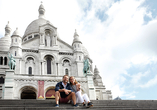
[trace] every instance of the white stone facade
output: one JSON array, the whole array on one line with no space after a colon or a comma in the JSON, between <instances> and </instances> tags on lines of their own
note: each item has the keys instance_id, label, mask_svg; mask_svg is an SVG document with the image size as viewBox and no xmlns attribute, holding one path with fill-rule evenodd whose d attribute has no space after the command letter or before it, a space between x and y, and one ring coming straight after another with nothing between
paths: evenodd
<instances>
[{"instance_id":1,"label":"white stone facade","mask_svg":"<svg viewBox=\"0 0 157 110\"><path fill-rule=\"evenodd\" d=\"M91 99L109 100L113 100L112 99L111 91L106 90L105 86L103 86L102 80L96 67L93 74L92 61L89 56L88 52L79 39L79 36L75 29L74 37L72 45L67 44L67 43L60 39L58 35L57 28L51 24L48 20L46 20L44 16L45 10L42 3L39 8L39 18L30 23L27 28L22 38L19 33L17 28L11 36L11 29L8 24L5 29L5 36L0 39L0 76L1 80L0 93L0 98L5 99L21 99L21 95L25 90L29 91L33 91L36 95L36 100L38 95L38 81L44 81L44 93L51 89L54 89L56 83L62 80L62 76L66 74L70 76L74 76L81 85L83 93L87 93ZM16 61L16 66L15 71L9 70L8 61L8 51L12 54ZM91 66L90 74L85 77L83 74L83 69L84 65L83 62L87 57ZM4 85L2 79L4 78Z\"/></svg>"}]
</instances>

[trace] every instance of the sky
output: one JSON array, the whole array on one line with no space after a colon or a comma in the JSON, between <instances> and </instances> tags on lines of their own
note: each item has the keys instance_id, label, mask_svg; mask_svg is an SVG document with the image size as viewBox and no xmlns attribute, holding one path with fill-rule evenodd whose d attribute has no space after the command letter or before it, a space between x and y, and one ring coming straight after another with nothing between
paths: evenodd
<instances>
[{"instance_id":1,"label":"sky","mask_svg":"<svg viewBox=\"0 0 157 110\"><path fill-rule=\"evenodd\" d=\"M102 77L103 83L107 90L111 90L113 98L119 97L124 100L157 100L157 48L157 0L42 0L44 6L46 11L45 14L45 18L51 22L57 28L60 38L66 42L71 45L73 40L73 36L76 29L81 41L88 51L93 62L93 68L96 65ZM9 21L13 34L17 26L21 34L19 35L23 36L26 28L33 20L38 19L38 9L41 3L41 0L0 0L0 37L3 37L5 33L4 29L8 21Z\"/></svg>"}]
</instances>

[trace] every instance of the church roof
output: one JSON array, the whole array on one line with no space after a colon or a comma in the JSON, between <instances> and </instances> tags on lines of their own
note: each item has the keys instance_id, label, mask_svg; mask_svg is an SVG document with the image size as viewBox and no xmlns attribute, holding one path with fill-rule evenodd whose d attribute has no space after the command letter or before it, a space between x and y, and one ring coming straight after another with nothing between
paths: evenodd
<instances>
[{"instance_id":1,"label":"church roof","mask_svg":"<svg viewBox=\"0 0 157 110\"><path fill-rule=\"evenodd\" d=\"M115 100L122 100L119 96L114 99Z\"/></svg>"},{"instance_id":2,"label":"church roof","mask_svg":"<svg viewBox=\"0 0 157 110\"><path fill-rule=\"evenodd\" d=\"M39 32L39 27L47 23L48 21L47 20L43 18L38 18L40 19L37 19L31 22L26 29L24 36L24 37L30 34L34 33Z\"/></svg>"}]
</instances>

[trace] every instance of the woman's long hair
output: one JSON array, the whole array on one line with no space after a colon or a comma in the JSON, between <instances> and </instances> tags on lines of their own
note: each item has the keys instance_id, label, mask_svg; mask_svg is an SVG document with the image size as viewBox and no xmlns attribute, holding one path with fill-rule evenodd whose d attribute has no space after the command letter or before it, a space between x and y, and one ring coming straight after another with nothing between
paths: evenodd
<instances>
[{"instance_id":1,"label":"woman's long hair","mask_svg":"<svg viewBox=\"0 0 157 110\"><path fill-rule=\"evenodd\" d=\"M78 83L75 78L76 77L72 76L69 78L69 82L71 86L73 84L70 82L70 78L72 78L76 81L73 83L77 84L78 84Z\"/></svg>"}]
</instances>

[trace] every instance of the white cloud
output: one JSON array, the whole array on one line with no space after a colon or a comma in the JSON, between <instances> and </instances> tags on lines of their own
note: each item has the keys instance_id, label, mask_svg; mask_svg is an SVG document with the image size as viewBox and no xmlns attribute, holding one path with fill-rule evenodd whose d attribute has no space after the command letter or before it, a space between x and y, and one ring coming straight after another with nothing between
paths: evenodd
<instances>
[{"instance_id":1,"label":"white cloud","mask_svg":"<svg viewBox=\"0 0 157 110\"><path fill-rule=\"evenodd\" d=\"M131 82L133 84L135 85L133 86L138 86L139 82L139 80L143 77L145 77L149 75L150 73L150 71L146 71L145 73L140 72L131 76L132 77Z\"/></svg>"},{"instance_id":2,"label":"white cloud","mask_svg":"<svg viewBox=\"0 0 157 110\"><path fill-rule=\"evenodd\" d=\"M143 88L147 88L151 87L155 85L157 85L157 74L155 77L150 80L146 83L142 85L142 83L139 87Z\"/></svg>"}]
</instances>

